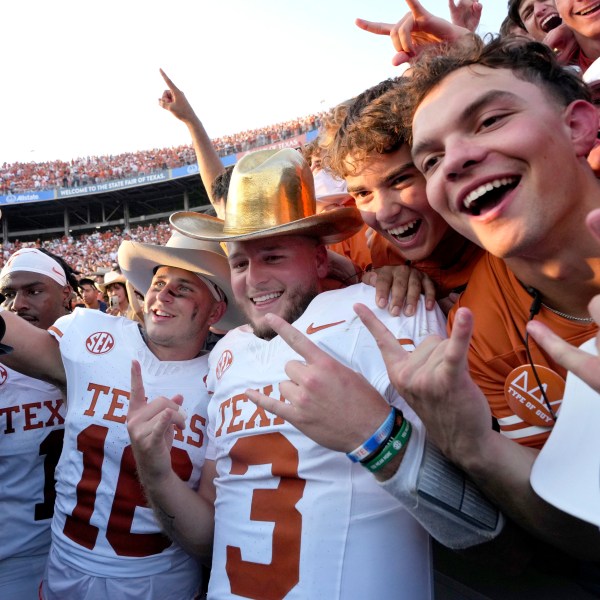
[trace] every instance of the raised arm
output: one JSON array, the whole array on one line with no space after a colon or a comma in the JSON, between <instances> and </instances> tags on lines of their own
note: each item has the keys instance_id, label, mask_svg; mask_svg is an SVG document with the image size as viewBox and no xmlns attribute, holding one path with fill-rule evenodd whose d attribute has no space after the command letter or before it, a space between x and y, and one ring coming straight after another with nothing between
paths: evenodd
<instances>
[{"instance_id":1,"label":"raised arm","mask_svg":"<svg viewBox=\"0 0 600 600\"><path fill-rule=\"evenodd\" d=\"M216 177L225 170L217 153L202 123L196 114L183 92L179 90L161 68L160 72L168 88L159 100L159 106L168 111L187 126L190 133L198 164L201 179L211 202L219 218L224 219L225 204L223 199L215 199L212 195L211 186Z\"/></svg>"},{"instance_id":2,"label":"raised arm","mask_svg":"<svg viewBox=\"0 0 600 600\"><path fill-rule=\"evenodd\" d=\"M184 429L186 416L180 406L183 399L180 395L172 398L159 397L148 403L145 397L140 365L137 361L132 361L131 372L131 391L127 421L127 425L136 462L138 475L146 493L146 497L165 533L191 554L203 558L211 553L214 523L214 461L207 461L203 466L199 491L195 491L179 478L171 466L171 451L175 425Z\"/></svg>"},{"instance_id":3,"label":"raised arm","mask_svg":"<svg viewBox=\"0 0 600 600\"><path fill-rule=\"evenodd\" d=\"M367 21L363 19L356 19L355 24L363 30L379 35L389 35L396 52L392 60L392 64L397 66L419 55L422 50L428 45L445 41L453 42L470 33L468 29L455 25L442 18L435 16L424 8L418 0L406 0L409 11L398 23L394 24Z\"/></svg>"},{"instance_id":4,"label":"raised arm","mask_svg":"<svg viewBox=\"0 0 600 600\"><path fill-rule=\"evenodd\" d=\"M468 372L467 356L473 324L471 312L464 308L457 311L450 339L428 338L411 353L404 351L384 325L365 306L357 305L354 309L372 333L383 355L392 384L421 418L427 430L429 439L455 464L468 474L486 496L517 523L537 537L562 549L581 559L600 560L600 534L597 528L557 510L534 493L529 482L530 472L538 451L521 446L493 430L491 426L491 413L485 396L472 380Z\"/></svg>"},{"instance_id":5,"label":"raised arm","mask_svg":"<svg viewBox=\"0 0 600 600\"><path fill-rule=\"evenodd\" d=\"M3 319L6 329L4 335L0 341L14 349L11 353L0 355L0 361L7 366L28 376L46 381L64 390L66 385L66 376L58 343L48 331L35 327L22 318L6 310L1 310L0 319Z\"/></svg>"}]
</instances>

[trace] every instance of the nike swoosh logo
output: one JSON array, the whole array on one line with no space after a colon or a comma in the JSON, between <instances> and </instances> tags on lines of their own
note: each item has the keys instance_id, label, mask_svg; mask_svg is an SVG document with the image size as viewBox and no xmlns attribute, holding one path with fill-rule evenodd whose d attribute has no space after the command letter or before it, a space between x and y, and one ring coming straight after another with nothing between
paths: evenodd
<instances>
[{"instance_id":1,"label":"nike swoosh logo","mask_svg":"<svg viewBox=\"0 0 600 600\"><path fill-rule=\"evenodd\" d=\"M312 324L307 327L306 332L309 335L313 334L321 330L338 325L345 322L345 320L341 321L318 326L315 327L313 322Z\"/></svg>"}]
</instances>

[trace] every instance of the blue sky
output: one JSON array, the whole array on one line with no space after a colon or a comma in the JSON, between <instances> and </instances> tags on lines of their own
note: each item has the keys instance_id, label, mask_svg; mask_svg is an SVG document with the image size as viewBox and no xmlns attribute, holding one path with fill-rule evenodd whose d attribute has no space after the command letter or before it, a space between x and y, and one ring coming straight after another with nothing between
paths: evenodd
<instances>
[{"instance_id":1,"label":"blue sky","mask_svg":"<svg viewBox=\"0 0 600 600\"><path fill-rule=\"evenodd\" d=\"M158 71L161 66L187 95L212 137L273 123L328 108L397 73L391 62L393 50L389 39L360 31L354 24L355 17L395 23L407 11L403 1L372 0L172 0L168 3L151 0L105 0L102 4L68 0L52 3L42 0L26 2L6 2L3 6L3 31L0 40L4 79L0 105L2 125L0 140L0 162L37 161L165 147L189 142L186 128L158 106L157 99L165 88ZM479 33L496 32L506 12L504 1L483 0L483 17ZM447 0L422 0L427 9L441 16L448 16Z\"/></svg>"}]
</instances>

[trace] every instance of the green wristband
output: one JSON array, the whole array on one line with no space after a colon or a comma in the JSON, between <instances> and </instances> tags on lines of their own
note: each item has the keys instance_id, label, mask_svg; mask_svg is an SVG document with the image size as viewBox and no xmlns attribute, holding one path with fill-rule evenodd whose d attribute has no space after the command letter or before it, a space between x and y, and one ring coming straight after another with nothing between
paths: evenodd
<instances>
[{"instance_id":1,"label":"green wristband","mask_svg":"<svg viewBox=\"0 0 600 600\"><path fill-rule=\"evenodd\" d=\"M391 437L381 452L369 462L364 464L363 466L374 473L380 470L388 464L393 458L399 454L409 441L412 431L412 424L404 417L402 424L395 435Z\"/></svg>"}]
</instances>

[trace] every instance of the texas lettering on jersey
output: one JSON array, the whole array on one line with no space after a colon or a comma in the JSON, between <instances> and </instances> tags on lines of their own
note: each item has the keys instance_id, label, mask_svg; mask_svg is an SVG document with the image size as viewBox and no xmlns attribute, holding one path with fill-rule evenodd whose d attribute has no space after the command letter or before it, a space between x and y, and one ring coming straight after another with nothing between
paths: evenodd
<instances>
[{"instance_id":1,"label":"texas lettering on jersey","mask_svg":"<svg viewBox=\"0 0 600 600\"><path fill-rule=\"evenodd\" d=\"M87 408L83 411L83 415L95 419L99 418L103 420L124 424L126 423L128 407L127 403L131 394L128 391L96 383L90 382L87 387L89 394ZM204 430L206 426L206 418L199 414L193 414L188 417L191 434L184 437L183 431L176 427L174 437L177 441L186 443L194 447L200 448L204 442Z\"/></svg>"},{"instance_id":2,"label":"texas lettering on jersey","mask_svg":"<svg viewBox=\"0 0 600 600\"><path fill-rule=\"evenodd\" d=\"M221 402L218 409L218 420L215 432L215 437L219 437L224 434L229 434L245 430L258 429L278 425L282 425L286 422L281 418L266 412L262 407L254 406L254 410L250 416L246 418L242 417L243 410L242 406L246 403L253 405L252 401L243 393L233 396ZM272 396L274 385L270 384L259 390L264 394L268 396ZM280 402L285 402L284 396L279 396Z\"/></svg>"},{"instance_id":3,"label":"texas lettering on jersey","mask_svg":"<svg viewBox=\"0 0 600 600\"><path fill-rule=\"evenodd\" d=\"M18 431L27 431L56 426L64 425L64 417L60 414L60 410L63 404L63 399L50 399L42 401L23 403L19 405L0 407L0 427L3 422L4 426L2 432L5 434L12 434ZM16 425L17 419L20 423L17 427ZM20 416L24 419L18 419L16 418Z\"/></svg>"}]
</instances>

